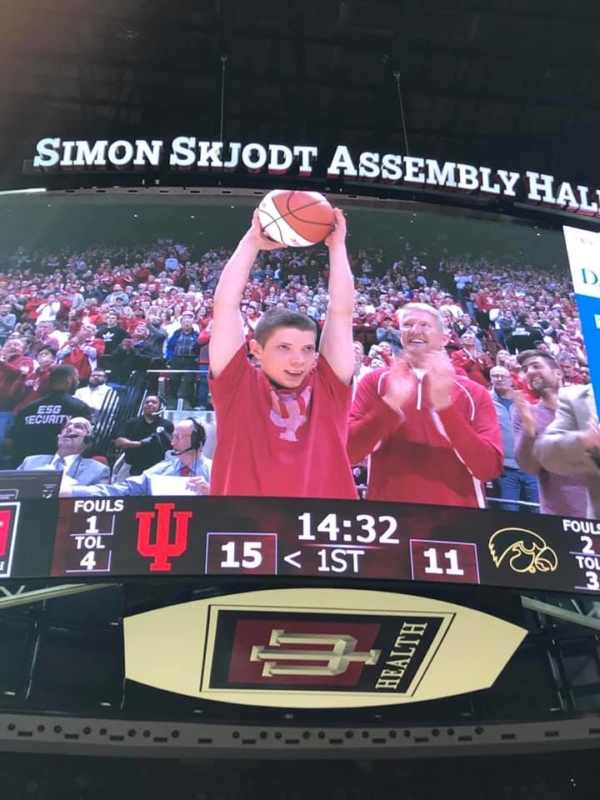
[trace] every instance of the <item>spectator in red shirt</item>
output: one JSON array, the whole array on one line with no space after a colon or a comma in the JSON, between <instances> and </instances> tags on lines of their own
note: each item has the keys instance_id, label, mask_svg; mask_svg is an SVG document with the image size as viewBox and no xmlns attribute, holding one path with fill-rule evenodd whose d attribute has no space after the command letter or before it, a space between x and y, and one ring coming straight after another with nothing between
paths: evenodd
<instances>
[{"instance_id":1,"label":"spectator in red shirt","mask_svg":"<svg viewBox=\"0 0 600 800\"><path fill-rule=\"evenodd\" d=\"M484 352L476 347L476 337L474 333L470 331L466 331L461 337L461 349L452 353L451 358L455 367L464 369L468 377L472 380L488 388L490 385L490 369L494 366L491 358Z\"/></svg>"},{"instance_id":2,"label":"spectator in red shirt","mask_svg":"<svg viewBox=\"0 0 600 800\"><path fill-rule=\"evenodd\" d=\"M14 413L17 413L26 405L37 400L49 392L49 382L51 371L56 365L56 357L57 349L48 345L43 345L38 351L36 357L39 366L30 374L21 374L18 382L20 387L15 387L15 392L18 392L21 398L15 406Z\"/></svg>"},{"instance_id":3,"label":"spectator in red shirt","mask_svg":"<svg viewBox=\"0 0 600 800\"><path fill-rule=\"evenodd\" d=\"M14 409L20 397L19 390L21 385L20 381L23 375L28 376L33 372L34 366L33 360L29 357L24 355L25 345L22 339L16 338L9 338L0 351L0 447L2 446L14 421ZM1 463L5 462L0 458Z\"/></svg>"},{"instance_id":4,"label":"spectator in red shirt","mask_svg":"<svg viewBox=\"0 0 600 800\"><path fill-rule=\"evenodd\" d=\"M90 323L84 323L79 330L57 354L59 363L74 366L78 372L80 385L86 385L92 372L97 366L98 358L103 357L105 345L102 339L98 338L96 326Z\"/></svg>"}]
</instances>

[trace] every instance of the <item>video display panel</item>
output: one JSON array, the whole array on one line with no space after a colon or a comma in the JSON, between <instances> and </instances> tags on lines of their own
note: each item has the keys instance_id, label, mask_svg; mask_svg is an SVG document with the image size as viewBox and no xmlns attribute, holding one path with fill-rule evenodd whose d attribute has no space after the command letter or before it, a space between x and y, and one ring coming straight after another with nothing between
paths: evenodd
<instances>
[{"instance_id":1,"label":"video display panel","mask_svg":"<svg viewBox=\"0 0 600 800\"><path fill-rule=\"evenodd\" d=\"M252 217L262 197L253 192L198 196L110 193L0 197L0 437L4 470L60 470L62 497L161 496L194 495L310 498L441 505L576 517L596 516L589 505L589 480L599 455L584 427L573 435L556 427L561 395L572 393L595 415L586 356L562 233L508 220L373 201L339 201L345 215L327 241L310 247L276 248ZM218 287L231 263L227 286Z\"/></svg>"}]
</instances>

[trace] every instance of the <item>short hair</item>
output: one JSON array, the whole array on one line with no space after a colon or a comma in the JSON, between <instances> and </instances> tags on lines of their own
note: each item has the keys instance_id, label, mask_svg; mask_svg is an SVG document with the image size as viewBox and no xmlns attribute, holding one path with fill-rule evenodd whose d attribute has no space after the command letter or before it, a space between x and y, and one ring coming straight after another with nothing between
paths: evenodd
<instances>
[{"instance_id":1,"label":"short hair","mask_svg":"<svg viewBox=\"0 0 600 800\"><path fill-rule=\"evenodd\" d=\"M437 322L439 328L442 333L446 333L446 325L441 313L437 308L426 303L416 302L410 302L398 309L397 314L398 321L401 325L404 316L406 312L414 311L418 311L430 314Z\"/></svg>"},{"instance_id":2,"label":"short hair","mask_svg":"<svg viewBox=\"0 0 600 800\"><path fill-rule=\"evenodd\" d=\"M533 358L541 358L553 369L558 370L560 369L559 365L555 358L550 354L543 351L531 349L532 350L527 350L520 353L517 358L518 362L521 367L525 367L525 362Z\"/></svg>"},{"instance_id":3,"label":"short hair","mask_svg":"<svg viewBox=\"0 0 600 800\"><path fill-rule=\"evenodd\" d=\"M71 365L59 365L50 372L49 381L49 388L54 388L66 384L68 380L73 378L78 379L79 375L77 369Z\"/></svg>"},{"instance_id":4,"label":"short hair","mask_svg":"<svg viewBox=\"0 0 600 800\"><path fill-rule=\"evenodd\" d=\"M56 348L50 345L43 345L37 349L37 355L38 355L43 352L47 352L51 353L53 357L56 357L57 352Z\"/></svg>"},{"instance_id":5,"label":"short hair","mask_svg":"<svg viewBox=\"0 0 600 800\"><path fill-rule=\"evenodd\" d=\"M267 311L262 315L256 326L254 333L254 337L260 346L264 346L278 328L293 328L301 331L312 332L317 336L317 327L315 322L311 318L304 314L286 309L275 308Z\"/></svg>"}]
</instances>

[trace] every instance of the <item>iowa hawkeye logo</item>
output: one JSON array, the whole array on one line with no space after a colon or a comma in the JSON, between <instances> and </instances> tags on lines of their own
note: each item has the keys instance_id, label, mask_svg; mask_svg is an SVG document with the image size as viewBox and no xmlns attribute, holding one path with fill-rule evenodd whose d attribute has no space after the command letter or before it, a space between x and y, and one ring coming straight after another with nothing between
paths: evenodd
<instances>
[{"instance_id":1,"label":"iowa hawkeye logo","mask_svg":"<svg viewBox=\"0 0 600 800\"><path fill-rule=\"evenodd\" d=\"M513 571L519 573L554 572L558 567L558 558L556 552L546 544L545 540L538 534L529 530L511 527L502 529L495 532L490 539L488 547L495 565L498 569L506 561Z\"/></svg>"}]
</instances>

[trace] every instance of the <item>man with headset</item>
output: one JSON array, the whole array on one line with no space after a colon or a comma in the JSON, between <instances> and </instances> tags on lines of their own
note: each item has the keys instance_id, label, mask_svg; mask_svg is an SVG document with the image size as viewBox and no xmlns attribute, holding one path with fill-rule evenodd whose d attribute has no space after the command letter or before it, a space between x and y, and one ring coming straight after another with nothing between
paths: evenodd
<instances>
[{"instance_id":1,"label":"man with headset","mask_svg":"<svg viewBox=\"0 0 600 800\"><path fill-rule=\"evenodd\" d=\"M89 485L106 484L110 476L110 470L108 466L84 455L94 440L94 428L90 421L82 417L72 417L61 430L57 437L57 446L56 453L52 455L45 454L28 456L23 461L16 469L21 471L54 470L63 471L63 485Z\"/></svg>"},{"instance_id":2,"label":"man with headset","mask_svg":"<svg viewBox=\"0 0 600 800\"><path fill-rule=\"evenodd\" d=\"M146 470L141 474L112 485L94 486L74 485L61 488L61 496L80 497L146 496L165 496L183 494L208 495L212 460L205 457L202 452L206 439L205 427L191 417L178 422L175 426L171 439L173 458L164 460Z\"/></svg>"},{"instance_id":3,"label":"man with headset","mask_svg":"<svg viewBox=\"0 0 600 800\"><path fill-rule=\"evenodd\" d=\"M156 395L148 395L144 400L141 415L127 420L115 441L115 446L123 450L125 463L130 467L129 476L141 475L144 471L162 461L169 447L174 429L173 423L161 415L165 405L163 399Z\"/></svg>"}]
</instances>

